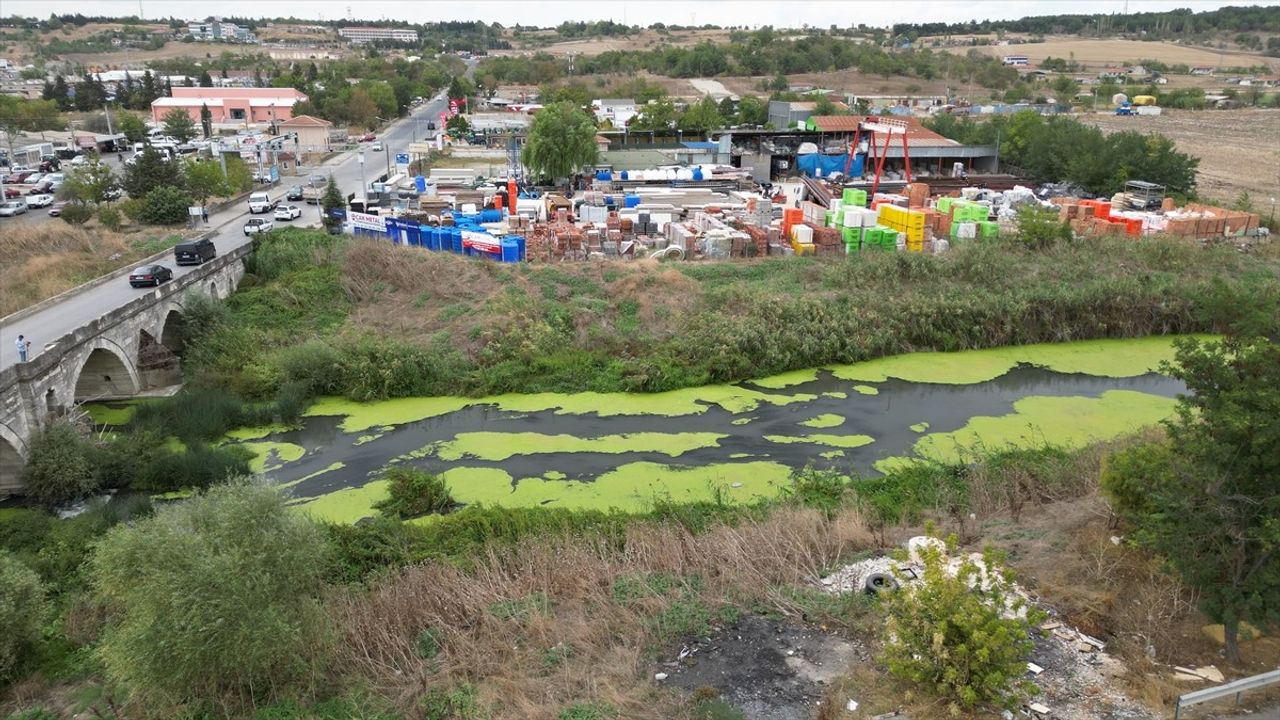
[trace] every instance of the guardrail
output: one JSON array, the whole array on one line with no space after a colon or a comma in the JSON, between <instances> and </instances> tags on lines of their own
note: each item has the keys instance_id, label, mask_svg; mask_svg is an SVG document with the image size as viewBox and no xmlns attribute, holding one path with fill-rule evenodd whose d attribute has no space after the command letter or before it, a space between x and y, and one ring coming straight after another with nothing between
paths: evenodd
<instances>
[{"instance_id":1,"label":"guardrail","mask_svg":"<svg viewBox=\"0 0 1280 720\"><path fill-rule=\"evenodd\" d=\"M1280 668L1278 670L1238 680L1219 686L1205 689L1181 695L1176 702L1174 720L1180 720L1180 713L1182 708L1234 695L1237 705L1240 701L1240 697L1243 692L1257 689L1274 684L1280 683Z\"/></svg>"}]
</instances>

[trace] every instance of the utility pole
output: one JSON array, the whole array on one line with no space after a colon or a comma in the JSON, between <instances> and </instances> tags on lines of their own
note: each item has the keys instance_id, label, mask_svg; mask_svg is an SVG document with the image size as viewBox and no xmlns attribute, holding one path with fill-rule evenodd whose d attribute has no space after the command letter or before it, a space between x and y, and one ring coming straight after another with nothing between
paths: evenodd
<instances>
[{"instance_id":1,"label":"utility pole","mask_svg":"<svg viewBox=\"0 0 1280 720\"><path fill-rule=\"evenodd\" d=\"M364 151L362 148L357 156L361 173L362 187L362 191L361 195L364 200L365 211L367 211L368 199L368 186L365 171L365 156Z\"/></svg>"}]
</instances>

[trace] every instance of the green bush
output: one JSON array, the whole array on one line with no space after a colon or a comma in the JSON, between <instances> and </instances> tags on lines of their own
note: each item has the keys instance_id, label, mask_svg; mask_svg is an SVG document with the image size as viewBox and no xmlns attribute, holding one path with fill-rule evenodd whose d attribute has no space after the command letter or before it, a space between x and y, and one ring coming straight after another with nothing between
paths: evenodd
<instances>
[{"instance_id":1,"label":"green bush","mask_svg":"<svg viewBox=\"0 0 1280 720\"><path fill-rule=\"evenodd\" d=\"M1022 700L1039 689L1026 678L1026 663L1034 647L1031 635L1045 616L1011 593L1011 577L1000 569L1000 559L990 550L984 552L982 565L966 559L953 576L948 571L945 553L931 546L921 551L924 572L921 579L894 592L883 594L887 617L881 661L894 676L918 685L922 690L943 700L953 715L993 705L1012 710ZM946 546L954 551L954 538Z\"/></svg>"},{"instance_id":2,"label":"green bush","mask_svg":"<svg viewBox=\"0 0 1280 720\"><path fill-rule=\"evenodd\" d=\"M242 447L212 447L198 442L179 452L163 450L157 453L142 467L132 485L134 489L151 492L166 492L178 490L206 488L230 478L242 477L250 473L251 452Z\"/></svg>"},{"instance_id":3,"label":"green bush","mask_svg":"<svg viewBox=\"0 0 1280 720\"><path fill-rule=\"evenodd\" d=\"M190 217L188 210L194 202L187 193L179 188L168 185L163 185L150 190L144 198L145 205L142 212L142 220L152 225L173 225L187 223Z\"/></svg>"},{"instance_id":4,"label":"green bush","mask_svg":"<svg viewBox=\"0 0 1280 720\"><path fill-rule=\"evenodd\" d=\"M63 422L55 422L49 426L32 441L29 459L23 471L24 493L32 500L48 507L52 507L83 498L96 490L98 486L91 461L92 449L88 442L73 425Z\"/></svg>"},{"instance_id":5,"label":"green bush","mask_svg":"<svg viewBox=\"0 0 1280 720\"><path fill-rule=\"evenodd\" d=\"M381 478L389 482L389 497L373 505L385 516L406 519L432 514L445 514L458 505L452 497L444 478L414 468L396 467L386 471Z\"/></svg>"},{"instance_id":6,"label":"green bush","mask_svg":"<svg viewBox=\"0 0 1280 720\"><path fill-rule=\"evenodd\" d=\"M11 678L20 668L20 662L29 652L39 639L45 610L44 590L38 575L8 552L0 549L0 682Z\"/></svg>"},{"instance_id":7,"label":"green bush","mask_svg":"<svg viewBox=\"0 0 1280 720\"><path fill-rule=\"evenodd\" d=\"M90 206L76 202L71 202L64 206L58 216L65 222L69 224L78 226L86 223L93 217L94 211Z\"/></svg>"},{"instance_id":8,"label":"green bush","mask_svg":"<svg viewBox=\"0 0 1280 720\"><path fill-rule=\"evenodd\" d=\"M617 709L606 703L575 703L562 710L557 717L557 720L607 720L620 717Z\"/></svg>"},{"instance_id":9,"label":"green bush","mask_svg":"<svg viewBox=\"0 0 1280 720\"><path fill-rule=\"evenodd\" d=\"M1018 209L1016 219L1019 240L1029 247L1038 249L1048 247L1060 241L1068 241L1072 239L1072 232L1067 221L1059 221L1057 212L1053 209L1034 204L1027 204Z\"/></svg>"},{"instance_id":10,"label":"green bush","mask_svg":"<svg viewBox=\"0 0 1280 720\"><path fill-rule=\"evenodd\" d=\"M98 219L104 228L117 233L123 226L123 221L119 210L110 206L100 206L97 212Z\"/></svg>"},{"instance_id":11,"label":"green bush","mask_svg":"<svg viewBox=\"0 0 1280 720\"><path fill-rule=\"evenodd\" d=\"M438 687L431 687L419 702L422 720L478 720L483 717L474 685L464 684L453 690L448 690Z\"/></svg>"},{"instance_id":12,"label":"green bush","mask_svg":"<svg viewBox=\"0 0 1280 720\"><path fill-rule=\"evenodd\" d=\"M144 198L126 198L118 202L121 212L132 221L137 222L144 222L144 217L147 205Z\"/></svg>"},{"instance_id":13,"label":"green bush","mask_svg":"<svg viewBox=\"0 0 1280 720\"><path fill-rule=\"evenodd\" d=\"M124 687L146 707L173 702L240 707L272 699L297 687L313 684L326 661L331 630L319 602L327 561L325 539L317 525L289 509L279 491L242 482L214 487L202 495L158 509L153 517L113 529L98 544L90 562L90 575L99 599L112 609L113 620L105 629L98 649L108 678Z\"/></svg>"}]
</instances>

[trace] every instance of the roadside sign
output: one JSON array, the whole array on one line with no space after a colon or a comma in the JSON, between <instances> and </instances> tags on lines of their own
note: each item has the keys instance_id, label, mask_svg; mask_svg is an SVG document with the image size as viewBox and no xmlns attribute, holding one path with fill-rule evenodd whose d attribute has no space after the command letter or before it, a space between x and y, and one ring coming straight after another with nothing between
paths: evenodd
<instances>
[{"instance_id":1,"label":"roadside sign","mask_svg":"<svg viewBox=\"0 0 1280 720\"><path fill-rule=\"evenodd\" d=\"M280 170L278 165L272 165L270 169L270 181L274 183L278 182L280 178Z\"/></svg>"},{"instance_id":2,"label":"roadside sign","mask_svg":"<svg viewBox=\"0 0 1280 720\"><path fill-rule=\"evenodd\" d=\"M398 153L395 157L395 164L406 165L410 162L410 158L409 154L405 153Z\"/></svg>"}]
</instances>

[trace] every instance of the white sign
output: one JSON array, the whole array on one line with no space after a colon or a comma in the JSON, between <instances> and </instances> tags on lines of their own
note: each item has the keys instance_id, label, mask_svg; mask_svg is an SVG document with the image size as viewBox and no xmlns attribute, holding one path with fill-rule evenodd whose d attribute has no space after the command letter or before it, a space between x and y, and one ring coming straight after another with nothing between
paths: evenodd
<instances>
[{"instance_id":1,"label":"white sign","mask_svg":"<svg viewBox=\"0 0 1280 720\"><path fill-rule=\"evenodd\" d=\"M386 233L386 227L385 220L382 216L352 211L348 213L348 218L354 227L369 230Z\"/></svg>"}]
</instances>

